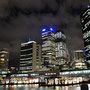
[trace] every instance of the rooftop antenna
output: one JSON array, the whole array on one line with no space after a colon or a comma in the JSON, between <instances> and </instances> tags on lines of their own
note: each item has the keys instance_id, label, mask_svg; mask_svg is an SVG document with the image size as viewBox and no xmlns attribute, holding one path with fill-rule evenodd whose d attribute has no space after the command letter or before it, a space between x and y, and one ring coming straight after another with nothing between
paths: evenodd
<instances>
[{"instance_id":1,"label":"rooftop antenna","mask_svg":"<svg viewBox=\"0 0 90 90\"><path fill-rule=\"evenodd\" d=\"M29 40L30 42L30 37Z\"/></svg>"},{"instance_id":2,"label":"rooftop antenna","mask_svg":"<svg viewBox=\"0 0 90 90\"><path fill-rule=\"evenodd\" d=\"M31 40L30 37L28 43L32 41Z\"/></svg>"}]
</instances>

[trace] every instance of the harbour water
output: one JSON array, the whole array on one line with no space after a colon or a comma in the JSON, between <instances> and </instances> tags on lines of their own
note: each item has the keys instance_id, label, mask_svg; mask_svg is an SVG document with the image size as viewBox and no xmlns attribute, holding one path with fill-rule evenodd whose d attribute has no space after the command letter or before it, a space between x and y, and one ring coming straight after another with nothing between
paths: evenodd
<instances>
[{"instance_id":1,"label":"harbour water","mask_svg":"<svg viewBox=\"0 0 90 90\"><path fill-rule=\"evenodd\" d=\"M38 87L40 86L37 84L34 84L30 85L5 85L7 86L3 85L5 86L2 85L0 86L0 90L81 90L81 85L77 85L69 86L57 86L55 87L51 86L53 87L42 86ZM88 83L88 90L90 90L90 87L89 89L90 85ZM86 90L85 87L84 90Z\"/></svg>"}]
</instances>

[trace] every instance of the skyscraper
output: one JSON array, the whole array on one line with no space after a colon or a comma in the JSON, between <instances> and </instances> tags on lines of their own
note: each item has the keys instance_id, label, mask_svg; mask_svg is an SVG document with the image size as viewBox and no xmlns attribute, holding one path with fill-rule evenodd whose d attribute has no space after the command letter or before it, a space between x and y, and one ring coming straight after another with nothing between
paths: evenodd
<instances>
[{"instance_id":1,"label":"skyscraper","mask_svg":"<svg viewBox=\"0 0 90 90\"><path fill-rule=\"evenodd\" d=\"M79 59L84 59L84 52L81 48L81 50L78 50L74 51L74 59L75 61Z\"/></svg>"},{"instance_id":2,"label":"skyscraper","mask_svg":"<svg viewBox=\"0 0 90 90\"><path fill-rule=\"evenodd\" d=\"M20 62L20 69L21 73L27 73L31 71L35 71L40 69L41 67L41 46L34 41L30 41L26 43L22 43L21 45L21 49Z\"/></svg>"},{"instance_id":3,"label":"skyscraper","mask_svg":"<svg viewBox=\"0 0 90 90\"><path fill-rule=\"evenodd\" d=\"M87 68L84 56L84 52L81 48L81 50L78 50L74 51L74 56L73 65L73 69L86 69Z\"/></svg>"},{"instance_id":4,"label":"skyscraper","mask_svg":"<svg viewBox=\"0 0 90 90\"><path fill-rule=\"evenodd\" d=\"M85 55L85 59L86 57L88 67L90 68L90 6L88 6L88 7L81 15L81 19L82 29L84 42Z\"/></svg>"},{"instance_id":5,"label":"skyscraper","mask_svg":"<svg viewBox=\"0 0 90 90\"><path fill-rule=\"evenodd\" d=\"M42 64L43 68L46 68L51 69L55 67L56 63L56 59L55 46L55 36L53 32L54 31L53 28L49 28L49 29L44 28L43 30L42 28Z\"/></svg>"},{"instance_id":6,"label":"skyscraper","mask_svg":"<svg viewBox=\"0 0 90 90\"><path fill-rule=\"evenodd\" d=\"M9 58L9 54L7 49L6 48L2 48L1 50L0 48L0 71L1 73L6 72L7 74L8 70L8 64L9 60L8 62Z\"/></svg>"},{"instance_id":7,"label":"skyscraper","mask_svg":"<svg viewBox=\"0 0 90 90\"><path fill-rule=\"evenodd\" d=\"M56 31L55 36L56 50L56 59L59 65L64 65L68 63L69 61L69 55L66 45L66 37L63 32L59 31Z\"/></svg>"}]
</instances>

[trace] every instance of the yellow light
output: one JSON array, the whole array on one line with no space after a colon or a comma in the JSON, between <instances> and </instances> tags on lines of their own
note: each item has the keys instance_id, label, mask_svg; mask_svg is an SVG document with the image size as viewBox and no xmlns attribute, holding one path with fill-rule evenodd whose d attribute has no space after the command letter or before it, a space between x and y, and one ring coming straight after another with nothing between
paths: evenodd
<instances>
[{"instance_id":1,"label":"yellow light","mask_svg":"<svg viewBox=\"0 0 90 90\"><path fill-rule=\"evenodd\" d=\"M1 61L4 61L4 58L1 58Z\"/></svg>"}]
</instances>

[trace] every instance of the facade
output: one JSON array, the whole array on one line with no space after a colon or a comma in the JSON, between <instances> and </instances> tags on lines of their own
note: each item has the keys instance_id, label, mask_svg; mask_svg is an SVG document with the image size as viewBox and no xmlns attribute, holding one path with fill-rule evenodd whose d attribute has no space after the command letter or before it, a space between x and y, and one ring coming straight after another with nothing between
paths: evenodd
<instances>
[{"instance_id":1,"label":"facade","mask_svg":"<svg viewBox=\"0 0 90 90\"><path fill-rule=\"evenodd\" d=\"M8 72L8 66L9 54L7 49L6 48L2 48L1 50L0 48L0 73L3 73L1 74L6 73Z\"/></svg>"},{"instance_id":2,"label":"facade","mask_svg":"<svg viewBox=\"0 0 90 90\"><path fill-rule=\"evenodd\" d=\"M34 41L30 41L26 43L22 43L21 45L21 49L20 62L20 72L23 73L27 73L31 71L35 71L40 69L41 67L41 46Z\"/></svg>"},{"instance_id":3,"label":"facade","mask_svg":"<svg viewBox=\"0 0 90 90\"><path fill-rule=\"evenodd\" d=\"M55 33L55 37L56 49L56 59L59 65L64 65L68 63L69 61L69 55L66 45L66 36L64 35L65 34L60 31L58 31Z\"/></svg>"},{"instance_id":4,"label":"facade","mask_svg":"<svg viewBox=\"0 0 90 90\"><path fill-rule=\"evenodd\" d=\"M56 58L55 45L55 36L53 32L53 29L51 28L49 29L42 29L42 67L45 68L51 69L55 67L56 63Z\"/></svg>"},{"instance_id":5,"label":"facade","mask_svg":"<svg viewBox=\"0 0 90 90\"><path fill-rule=\"evenodd\" d=\"M83 50L81 49L82 50L78 50L74 51L74 61L78 60L79 59L84 59L84 57L85 55Z\"/></svg>"},{"instance_id":6,"label":"facade","mask_svg":"<svg viewBox=\"0 0 90 90\"><path fill-rule=\"evenodd\" d=\"M84 56L85 55L83 50L77 50L75 51L74 52L74 58L73 62L74 60L73 65L73 69L87 69L86 64L86 62Z\"/></svg>"},{"instance_id":7,"label":"facade","mask_svg":"<svg viewBox=\"0 0 90 90\"><path fill-rule=\"evenodd\" d=\"M87 61L87 65L90 69L90 6L88 6L88 8L82 13L81 18L82 29L84 42L85 56L85 57Z\"/></svg>"}]
</instances>

